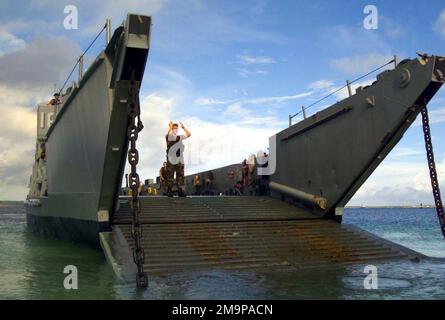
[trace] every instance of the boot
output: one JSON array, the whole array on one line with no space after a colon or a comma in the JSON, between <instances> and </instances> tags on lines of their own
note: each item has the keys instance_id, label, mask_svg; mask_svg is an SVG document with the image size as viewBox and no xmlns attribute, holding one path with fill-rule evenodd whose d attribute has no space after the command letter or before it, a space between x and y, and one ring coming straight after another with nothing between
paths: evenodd
<instances>
[{"instance_id":1,"label":"boot","mask_svg":"<svg viewBox=\"0 0 445 320\"><path fill-rule=\"evenodd\" d=\"M181 197L186 197L186 194L183 189L179 188L178 191L178 196Z\"/></svg>"},{"instance_id":2,"label":"boot","mask_svg":"<svg viewBox=\"0 0 445 320\"><path fill-rule=\"evenodd\" d=\"M168 187L167 194L166 193L167 197L173 197L173 193L170 187L169 189Z\"/></svg>"}]
</instances>

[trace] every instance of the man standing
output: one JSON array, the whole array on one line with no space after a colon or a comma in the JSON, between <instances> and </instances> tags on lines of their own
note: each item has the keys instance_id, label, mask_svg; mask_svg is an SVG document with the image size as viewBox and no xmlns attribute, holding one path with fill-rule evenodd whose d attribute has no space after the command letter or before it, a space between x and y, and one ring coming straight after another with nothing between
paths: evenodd
<instances>
[{"instance_id":1,"label":"man standing","mask_svg":"<svg viewBox=\"0 0 445 320\"><path fill-rule=\"evenodd\" d=\"M55 93L53 96L53 98L49 101L47 105L51 105L54 106L61 103L60 96L60 94L59 93Z\"/></svg>"},{"instance_id":2,"label":"man standing","mask_svg":"<svg viewBox=\"0 0 445 320\"><path fill-rule=\"evenodd\" d=\"M178 124L174 123L170 120L169 126L169 130L166 136L166 140L167 148L166 152L167 154L167 179L166 183L167 187L167 196L171 197L173 196L172 189L174 182L174 176L176 173L176 182L178 190L178 196L185 197L186 195L184 191L184 159L183 155L184 147L182 141L190 137L191 134L180 121L179 124L186 134L184 135L178 135Z\"/></svg>"},{"instance_id":3,"label":"man standing","mask_svg":"<svg viewBox=\"0 0 445 320\"><path fill-rule=\"evenodd\" d=\"M166 182L168 177L167 168L167 162L164 162L159 172L160 182L160 190L161 190L163 195L166 195L167 193Z\"/></svg>"}]
</instances>

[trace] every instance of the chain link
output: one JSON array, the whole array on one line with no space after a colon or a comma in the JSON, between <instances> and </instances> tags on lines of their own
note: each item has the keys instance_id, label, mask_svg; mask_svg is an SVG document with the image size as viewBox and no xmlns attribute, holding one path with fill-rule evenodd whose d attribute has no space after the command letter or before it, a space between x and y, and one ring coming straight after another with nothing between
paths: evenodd
<instances>
[{"instance_id":1,"label":"chain link","mask_svg":"<svg viewBox=\"0 0 445 320\"><path fill-rule=\"evenodd\" d=\"M129 87L129 96L128 110L129 124L127 134L129 140L128 161L130 165L131 171L128 177L129 181L129 185L132 191L132 198L130 202L130 209L133 217L132 224L132 236L134 240L133 259L137 267L136 283L139 288L148 288L148 279L147 275L144 271L145 253L141 243L142 233L142 226L140 222L141 204L139 196L140 177L137 172L137 165L139 161L139 153L136 147L139 132L143 129L143 126L140 117L139 88L135 80L135 72L133 69Z\"/></svg>"},{"instance_id":2,"label":"chain link","mask_svg":"<svg viewBox=\"0 0 445 320\"><path fill-rule=\"evenodd\" d=\"M435 163L434 156L433 148L430 129L428 111L426 105L421 108L423 129L424 133L425 145L427 156L429 170L435 205L440 224L441 230L445 239L445 216L440 190Z\"/></svg>"}]
</instances>

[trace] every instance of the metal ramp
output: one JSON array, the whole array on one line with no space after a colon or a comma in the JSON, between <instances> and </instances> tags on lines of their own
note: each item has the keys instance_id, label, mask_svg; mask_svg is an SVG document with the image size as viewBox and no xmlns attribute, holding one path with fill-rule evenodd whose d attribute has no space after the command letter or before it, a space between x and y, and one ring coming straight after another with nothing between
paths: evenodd
<instances>
[{"instance_id":1,"label":"metal ramp","mask_svg":"<svg viewBox=\"0 0 445 320\"><path fill-rule=\"evenodd\" d=\"M228 221L233 222L267 220L267 221L278 220L311 219L317 218L311 214L290 204L267 197L254 197L244 196L236 197L216 196L206 197L202 196L179 198L171 198L159 196L141 197L142 213L140 220L142 223L153 224L165 223L220 222ZM121 198L120 203L120 207L117 211L113 220L113 224L131 224L131 216L128 202L125 198Z\"/></svg>"},{"instance_id":2,"label":"metal ramp","mask_svg":"<svg viewBox=\"0 0 445 320\"><path fill-rule=\"evenodd\" d=\"M384 240L357 228L318 218L303 210L278 200L267 197L190 197L184 198L146 197L142 198L143 246L146 256L144 268L149 274L196 269L220 268L225 269L303 268L318 267L334 264L370 263L384 260L407 259L419 258L424 256L411 250ZM131 218L125 198L121 198L121 204L113 219L113 232L101 236L106 243L104 248L107 257L115 268L116 273L122 276L131 273L134 268L131 253L133 242L131 235Z\"/></svg>"}]
</instances>

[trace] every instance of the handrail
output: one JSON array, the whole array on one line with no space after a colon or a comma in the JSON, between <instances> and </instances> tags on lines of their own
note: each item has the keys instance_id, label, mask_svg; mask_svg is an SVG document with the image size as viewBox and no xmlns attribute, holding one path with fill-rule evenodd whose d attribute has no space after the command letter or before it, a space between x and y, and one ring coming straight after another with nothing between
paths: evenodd
<instances>
[{"instance_id":1,"label":"handrail","mask_svg":"<svg viewBox=\"0 0 445 320\"><path fill-rule=\"evenodd\" d=\"M293 118L319 103L331 96L347 87L349 87L351 83L352 84L362 79L379 70L385 67L390 64L394 63L395 62L397 58L395 56L395 58L381 66L365 74L358 78L357 78L352 81L348 81L347 84L339 88L327 95L316 101L307 107L305 107L300 111L294 114L289 116L289 120L293 119Z\"/></svg>"},{"instance_id":2,"label":"handrail","mask_svg":"<svg viewBox=\"0 0 445 320\"><path fill-rule=\"evenodd\" d=\"M63 90L74 72L76 68L79 64L81 61L83 64L83 58L84 56L89 50L99 37L102 33L107 27L108 23L108 20L107 22L94 39L89 45L83 52L77 60L76 63L66 79L59 91L59 95L61 95Z\"/></svg>"}]
</instances>

